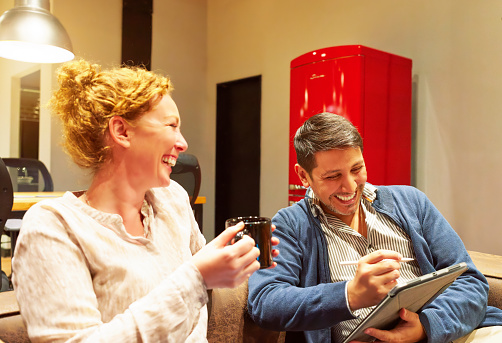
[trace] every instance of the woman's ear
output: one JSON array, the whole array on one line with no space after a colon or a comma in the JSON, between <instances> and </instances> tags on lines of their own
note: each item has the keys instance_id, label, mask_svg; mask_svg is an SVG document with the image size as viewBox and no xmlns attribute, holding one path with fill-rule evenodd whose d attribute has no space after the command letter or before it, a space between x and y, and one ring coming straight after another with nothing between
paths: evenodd
<instances>
[{"instance_id":1,"label":"woman's ear","mask_svg":"<svg viewBox=\"0 0 502 343\"><path fill-rule=\"evenodd\" d=\"M110 138L116 143L121 146L126 147L130 147L130 126L122 117L118 116L113 116L109 121L109 130Z\"/></svg>"},{"instance_id":2,"label":"woman's ear","mask_svg":"<svg viewBox=\"0 0 502 343\"><path fill-rule=\"evenodd\" d=\"M301 182L304 187L308 188L310 185L310 183L308 179L308 174L304 168L302 167L297 163L294 168L295 168L295 171L299 177Z\"/></svg>"}]
</instances>

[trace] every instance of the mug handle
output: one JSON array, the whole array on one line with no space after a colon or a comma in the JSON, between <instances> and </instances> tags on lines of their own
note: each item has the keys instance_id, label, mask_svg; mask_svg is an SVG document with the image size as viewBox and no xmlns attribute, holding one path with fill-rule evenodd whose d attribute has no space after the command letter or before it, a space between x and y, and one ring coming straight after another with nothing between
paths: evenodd
<instances>
[{"instance_id":1,"label":"mug handle","mask_svg":"<svg viewBox=\"0 0 502 343\"><path fill-rule=\"evenodd\" d=\"M234 239L234 243L242 239L244 235L248 235L249 233L248 229L244 228L243 230L238 232L235 236Z\"/></svg>"}]
</instances>

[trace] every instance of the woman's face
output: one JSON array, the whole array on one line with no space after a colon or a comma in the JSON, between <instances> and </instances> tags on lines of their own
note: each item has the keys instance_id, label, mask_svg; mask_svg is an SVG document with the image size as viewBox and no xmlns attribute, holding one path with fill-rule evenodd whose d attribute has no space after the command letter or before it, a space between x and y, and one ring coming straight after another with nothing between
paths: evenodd
<instances>
[{"instance_id":1,"label":"woman's face","mask_svg":"<svg viewBox=\"0 0 502 343\"><path fill-rule=\"evenodd\" d=\"M186 150L188 146L180 131L181 122L177 106L169 95L164 95L159 103L150 111L144 114L135 124L131 131L132 135L128 162L132 172L138 175L131 175L134 177L148 189L154 187L168 186L170 183L170 175L180 153Z\"/></svg>"}]
</instances>

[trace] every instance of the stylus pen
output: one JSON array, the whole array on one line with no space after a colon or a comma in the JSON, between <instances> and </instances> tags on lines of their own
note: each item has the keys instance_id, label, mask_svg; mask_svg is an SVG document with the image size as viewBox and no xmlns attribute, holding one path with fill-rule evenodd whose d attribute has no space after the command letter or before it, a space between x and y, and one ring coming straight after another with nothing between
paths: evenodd
<instances>
[{"instance_id":1,"label":"stylus pen","mask_svg":"<svg viewBox=\"0 0 502 343\"><path fill-rule=\"evenodd\" d=\"M358 261L342 261L338 263L341 265L357 265L358 263ZM412 258L405 258L407 257L403 258L398 262L409 262L415 260ZM392 259L390 259L385 259L381 261L388 261Z\"/></svg>"}]
</instances>

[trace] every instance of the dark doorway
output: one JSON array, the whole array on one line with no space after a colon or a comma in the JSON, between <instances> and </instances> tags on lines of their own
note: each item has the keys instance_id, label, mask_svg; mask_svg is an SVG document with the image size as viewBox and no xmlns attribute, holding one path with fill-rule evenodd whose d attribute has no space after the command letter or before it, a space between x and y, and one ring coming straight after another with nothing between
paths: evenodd
<instances>
[{"instance_id":1,"label":"dark doorway","mask_svg":"<svg viewBox=\"0 0 502 343\"><path fill-rule=\"evenodd\" d=\"M38 70L22 77L21 76L20 105L20 121L19 125L20 129L19 152L19 157L38 159L39 155L39 133L40 111L40 70Z\"/></svg>"},{"instance_id":2,"label":"dark doorway","mask_svg":"<svg viewBox=\"0 0 502 343\"><path fill-rule=\"evenodd\" d=\"M252 215L259 215L260 185L261 125L261 75L249 78L217 84L216 163L215 206L215 236L224 230L224 221L230 217Z\"/></svg>"},{"instance_id":3,"label":"dark doorway","mask_svg":"<svg viewBox=\"0 0 502 343\"><path fill-rule=\"evenodd\" d=\"M126 65L135 66L144 66L147 71L151 69L152 33L153 0L123 0L122 29L122 63Z\"/></svg>"}]
</instances>

